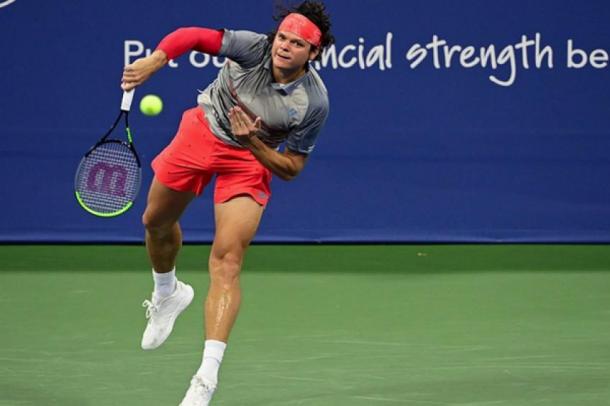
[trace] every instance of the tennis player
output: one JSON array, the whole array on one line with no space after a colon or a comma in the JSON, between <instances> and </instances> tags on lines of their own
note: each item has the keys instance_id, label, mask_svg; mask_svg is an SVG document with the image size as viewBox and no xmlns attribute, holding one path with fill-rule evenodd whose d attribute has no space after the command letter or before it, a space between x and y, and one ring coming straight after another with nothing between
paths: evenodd
<instances>
[{"instance_id":1,"label":"tennis player","mask_svg":"<svg viewBox=\"0 0 610 406\"><path fill-rule=\"evenodd\" d=\"M175 138L152 162L154 175L143 220L146 232L146 246L153 268L154 289L151 299L144 302L148 323L142 338L142 349L156 349L168 338L177 317L193 300L193 288L176 279L175 260L183 242L178 220L190 202L201 193L215 174L214 205L216 231L209 259L210 286L204 306L205 336L202 364L195 374L181 406L208 405L217 386L219 370L231 331L239 310L241 293L239 278L244 255L256 231L271 194L270 182L273 175L285 180L293 180L302 170L328 115L329 106L326 88L318 74L310 65L334 39L330 31L330 20L323 4L315 1L306 1L290 10L283 11L277 19L281 21L275 32L267 35L247 31L217 30L202 28L182 28L166 36L152 54L125 67L121 87L128 90L140 85L169 61L191 50L227 57L227 61L215 80L198 97L198 106L185 112Z\"/></svg>"}]
</instances>

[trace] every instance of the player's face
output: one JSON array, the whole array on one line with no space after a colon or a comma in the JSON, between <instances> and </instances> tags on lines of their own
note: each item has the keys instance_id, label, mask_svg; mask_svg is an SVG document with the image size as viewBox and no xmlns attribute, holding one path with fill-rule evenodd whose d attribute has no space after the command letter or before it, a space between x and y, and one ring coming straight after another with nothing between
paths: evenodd
<instances>
[{"instance_id":1,"label":"player's face","mask_svg":"<svg viewBox=\"0 0 610 406\"><path fill-rule=\"evenodd\" d=\"M272 48L272 58L274 66L279 69L294 70L304 67L307 62L317 56L318 51L307 42L300 37L290 32L279 31L275 37Z\"/></svg>"}]
</instances>

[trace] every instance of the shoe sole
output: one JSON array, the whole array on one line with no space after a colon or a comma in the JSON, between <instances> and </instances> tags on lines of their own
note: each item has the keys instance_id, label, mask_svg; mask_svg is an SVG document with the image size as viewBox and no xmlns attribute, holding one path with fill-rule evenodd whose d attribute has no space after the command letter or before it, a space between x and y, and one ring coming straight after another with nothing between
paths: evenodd
<instances>
[{"instance_id":1,"label":"shoe sole","mask_svg":"<svg viewBox=\"0 0 610 406\"><path fill-rule=\"evenodd\" d=\"M189 293L179 304L179 309L175 314L169 321L169 326L167 335L156 345L151 345L147 346L141 345L142 350L153 350L159 348L167 339L171 335L176 320L179 315L189 306L192 301L194 297L194 291L192 287L188 284L184 284L185 288Z\"/></svg>"}]
</instances>

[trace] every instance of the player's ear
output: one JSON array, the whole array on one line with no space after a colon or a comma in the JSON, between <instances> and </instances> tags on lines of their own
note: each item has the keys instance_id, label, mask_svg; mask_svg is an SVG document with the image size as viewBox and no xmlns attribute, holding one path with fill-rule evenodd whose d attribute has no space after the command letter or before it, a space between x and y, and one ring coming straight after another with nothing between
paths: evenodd
<instances>
[{"instance_id":1,"label":"player's ear","mask_svg":"<svg viewBox=\"0 0 610 406\"><path fill-rule=\"evenodd\" d=\"M311 46L309 57L309 60L312 61L317 57L320 51L320 48L318 47Z\"/></svg>"}]
</instances>

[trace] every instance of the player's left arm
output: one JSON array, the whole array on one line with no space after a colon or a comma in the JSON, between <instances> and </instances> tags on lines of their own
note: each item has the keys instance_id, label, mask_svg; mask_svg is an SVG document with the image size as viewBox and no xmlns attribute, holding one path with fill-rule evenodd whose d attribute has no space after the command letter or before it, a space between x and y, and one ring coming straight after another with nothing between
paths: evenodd
<instances>
[{"instance_id":1,"label":"player's left arm","mask_svg":"<svg viewBox=\"0 0 610 406\"><path fill-rule=\"evenodd\" d=\"M229 115L233 134L239 141L243 145L250 150L257 160L277 176L283 180L289 181L293 179L301 172L305 165L307 160L307 155L286 148L282 153L269 147L256 136L261 127L261 121L258 117L254 122L240 107L235 107L230 110Z\"/></svg>"},{"instance_id":2,"label":"player's left arm","mask_svg":"<svg viewBox=\"0 0 610 406\"><path fill-rule=\"evenodd\" d=\"M251 137L251 143L247 147L260 162L277 176L283 180L288 181L292 180L301 172L305 165L307 160L307 155L292 151L287 148L281 153L269 147L261 141L257 136Z\"/></svg>"}]
</instances>

